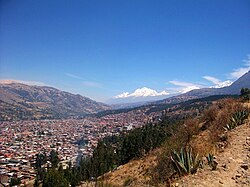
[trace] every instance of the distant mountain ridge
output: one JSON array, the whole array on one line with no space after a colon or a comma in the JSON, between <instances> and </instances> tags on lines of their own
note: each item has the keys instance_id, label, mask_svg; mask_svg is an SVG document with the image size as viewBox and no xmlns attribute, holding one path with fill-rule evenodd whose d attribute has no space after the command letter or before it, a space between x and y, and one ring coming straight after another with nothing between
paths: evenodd
<instances>
[{"instance_id":1,"label":"distant mountain ridge","mask_svg":"<svg viewBox=\"0 0 250 187\"><path fill-rule=\"evenodd\" d=\"M156 104L160 104L175 103L186 101L191 99L195 99L202 98L214 95L238 95L240 94L240 90L244 87L245 88L250 88L250 71L249 71L246 73L234 82L229 86L221 88L206 88L193 90L186 93L168 98L154 102L152 103Z\"/></svg>"},{"instance_id":2,"label":"distant mountain ridge","mask_svg":"<svg viewBox=\"0 0 250 187\"><path fill-rule=\"evenodd\" d=\"M110 108L109 106L92 100L86 97L84 97L78 94L73 94L50 87L46 86L32 86L20 83L5 83L0 85L0 120L30 119L63 118L73 117L96 113Z\"/></svg>"},{"instance_id":3,"label":"distant mountain ridge","mask_svg":"<svg viewBox=\"0 0 250 187\"><path fill-rule=\"evenodd\" d=\"M94 114L105 110L125 108L131 108L138 107L142 105L146 106L168 104L174 104L184 102L189 100L203 98L215 95L239 95L242 88L250 88L250 71L249 71L229 86L221 88L206 88L194 90L183 94L152 102L147 102L123 104L118 104L113 106L109 106L105 104L94 101L86 97L84 97L78 94L73 94L58 90L58 89L46 86L32 86L20 83L16 83L10 82L0 83L0 121L7 120L34 119L65 118L74 117L80 117L89 114Z\"/></svg>"}]
</instances>

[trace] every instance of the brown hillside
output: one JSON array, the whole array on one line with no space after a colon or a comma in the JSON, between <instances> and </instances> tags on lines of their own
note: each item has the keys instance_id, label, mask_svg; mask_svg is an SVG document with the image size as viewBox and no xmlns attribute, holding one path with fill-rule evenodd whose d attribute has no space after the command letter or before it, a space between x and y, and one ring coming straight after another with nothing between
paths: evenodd
<instances>
[{"instance_id":1,"label":"brown hillside","mask_svg":"<svg viewBox=\"0 0 250 187\"><path fill-rule=\"evenodd\" d=\"M243 186L250 186L250 128L249 117L242 126L241 125L230 131L225 132L221 130L222 124L226 123L231 113L240 109L242 104L231 100L225 100L216 104L221 109L215 110L214 114L210 114L211 119L206 130L199 131L199 133L194 132L191 140L189 143L203 158L205 160L204 156L209 152L215 155L216 160L218 163L217 169L213 171L206 163L204 167L199 169L194 175L187 175L183 177L175 177L171 179L170 185L174 186L193 187L191 186L209 187L226 186L224 187ZM155 181L154 177L156 169L155 168L159 167L159 163L160 156L165 150L167 145L172 145L170 144L165 144L162 148L158 149L141 159L133 160L127 164L121 166L116 170L105 174L103 181L110 186L118 186L116 187L129 186L139 187L148 186L169 186L168 182ZM205 111L206 116L199 119L199 124L197 128L199 129L206 124L205 122L201 123L200 122L206 119L208 121L207 117L209 110ZM226 141L219 140L222 135L227 137ZM250 108L250 104L245 104L249 108ZM210 112L213 111L214 108L210 108ZM174 138L171 140L178 140Z\"/></svg>"}]
</instances>

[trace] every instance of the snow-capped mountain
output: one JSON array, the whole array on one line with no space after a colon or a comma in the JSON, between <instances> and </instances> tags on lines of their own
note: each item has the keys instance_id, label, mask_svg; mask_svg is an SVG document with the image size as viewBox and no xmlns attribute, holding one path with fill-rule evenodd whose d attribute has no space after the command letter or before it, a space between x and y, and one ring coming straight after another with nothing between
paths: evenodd
<instances>
[{"instance_id":1,"label":"snow-capped mountain","mask_svg":"<svg viewBox=\"0 0 250 187\"><path fill-rule=\"evenodd\" d=\"M170 94L164 90L159 92L150 88L145 87L139 88L134 91L130 93L128 92L124 92L118 95L113 97L113 98L106 102L114 104L119 103L130 103L146 101L153 101L161 99L166 98L167 94L168 95Z\"/></svg>"}]
</instances>

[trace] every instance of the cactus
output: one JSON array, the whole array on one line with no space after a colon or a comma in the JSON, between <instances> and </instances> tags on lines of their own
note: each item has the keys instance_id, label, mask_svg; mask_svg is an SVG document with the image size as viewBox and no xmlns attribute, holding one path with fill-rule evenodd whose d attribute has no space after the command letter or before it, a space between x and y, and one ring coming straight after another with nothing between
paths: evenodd
<instances>
[{"instance_id":1,"label":"cactus","mask_svg":"<svg viewBox=\"0 0 250 187\"><path fill-rule=\"evenodd\" d=\"M173 166L175 170L180 176L183 175L191 173L192 174L196 172L200 165L201 160L199 158L199 154L193 155L192 150L191 148L185 148L184 150L182 147L179 153L176 151L172 151L171 155L171 159Z\"/></svg>"}]
</instances>

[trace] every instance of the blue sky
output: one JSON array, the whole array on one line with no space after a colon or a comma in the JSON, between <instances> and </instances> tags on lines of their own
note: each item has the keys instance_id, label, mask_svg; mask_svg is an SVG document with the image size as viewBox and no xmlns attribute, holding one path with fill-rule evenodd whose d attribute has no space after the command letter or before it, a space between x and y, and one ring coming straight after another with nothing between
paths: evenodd
<instances>
[{"instance_id":1,"label":"blue sky","mask_svg":"<svg viewBox=\"0 0 250 187\"><path fill-rule=\"evenodd\" d=\"M171 94L183 92L188 89L215 86L219 86L225 81L232 81L250 68L248 56L250 52L250 0L125 0L102 1L88 0L21 0L0 0L0 79L9 79L48 85L67 91L87 96L98 101L105 101L124 92L130 95L137 89L145 87L155 90L157 94L164 91Z\"/></svg>"}]
</instances>

